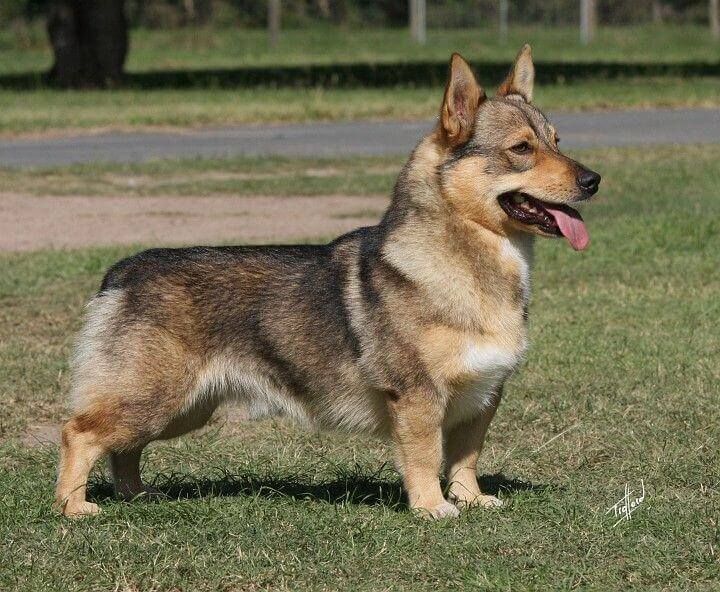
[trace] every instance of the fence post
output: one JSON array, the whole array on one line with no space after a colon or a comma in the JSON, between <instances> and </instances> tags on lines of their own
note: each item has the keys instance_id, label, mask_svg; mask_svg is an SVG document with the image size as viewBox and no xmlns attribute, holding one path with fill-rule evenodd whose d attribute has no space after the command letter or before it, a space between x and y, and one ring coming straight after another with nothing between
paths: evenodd
<instances>
[{"instance_id":1,"label":"fence post","mask_svg":"<svg viewBox=\"0 0 720 592\"><path fill-rule=\"evenodd\" d=\"M595 0L580 0L580 40L583 45L588 45L594 38L596 19L596 5Z\"/></svg>"},{"instance_id":2,"label":"fence post","mask_svg":"<svg viewBox=\"0 0 720 592\"><path fill-rule=\"evenodd\" d=\"M720 39L720 13L719 0L709 0L709 18L712 37L716 39Z\"/></svg>"},{"instance_id":3,"label":"fence post","mask_svg":"<svg viewBox=\"0 0 720 592\"><path fill-rule=\"evenodd\" d=\"M652 19L653 23L658 24L662 23L663 19L663 9L661 0L653 0L652 5Z\"/></svg>"},{"instance_id":4,"label":"fence post","mask_svg":"<svg viewBox=\"0 0 720 592\"><path fill-rule=\"evenodd\" d=\"M426 40L426 0L409 0L409 23L412 39L419 44L425 44Z\"/></svg>"},{"instance_id":5,"label":"fence post","mask_svg":"<svg viewBox=\"0 0 720 592\"><path fill-rule=\"evenodd\" d=\"M276 47L278 43L281 23L281 7L280 0L268 0L268 30L269 42L272 47Z\"/></svg>"},{"instance_id":6,"label":"fence post","mask_svg":"<svg viewBox=\"0 0 720 592\"><path fill-rule=\"evenodd\" d=\"M508 31L508 20L509 4L508 0L499 0L499 37L501 42L504 43L507 41Z\"/></svg>"}]
</instances>

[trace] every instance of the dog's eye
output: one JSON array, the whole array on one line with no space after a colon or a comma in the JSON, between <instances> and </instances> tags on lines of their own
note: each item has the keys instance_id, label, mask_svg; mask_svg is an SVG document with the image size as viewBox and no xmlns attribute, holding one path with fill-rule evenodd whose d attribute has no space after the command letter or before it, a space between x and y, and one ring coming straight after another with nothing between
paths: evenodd
<instances>
[{"instance_id":1,"label":"dog's eye","mask_svg":"<svg viewBox=\"0 0 720 592\"><path fill-rule=\"evenodd\" d=\"M523 141L511 147L510 149L517 154L526 154L531 151L531 147L529 143L525 141Z\"/></svg>"}]
</instances>

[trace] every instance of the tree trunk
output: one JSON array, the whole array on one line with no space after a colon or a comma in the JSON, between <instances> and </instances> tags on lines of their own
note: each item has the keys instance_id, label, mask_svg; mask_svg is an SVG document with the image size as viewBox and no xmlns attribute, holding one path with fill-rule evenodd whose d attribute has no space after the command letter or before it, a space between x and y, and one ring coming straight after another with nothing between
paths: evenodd
<instances>
[{"instance_id":1,"label":"tree trunk","mask_svg":"<svg viewBox=\"0 0 720 592\"><path fill-rule=\"evenodd\" d=\"M709 18L712 37L716 39L720 39L720 8L719 6L720 2L717 0L709 0Z\"/></svg>"},{"instance_id":2,"label":"tree trunk","mask_svg":"<svg viewBox=\"0 0 720 592\"><path fill-rule=\"evenodd\" d=\"M332 13L330 5L330 0L317 0L316 4L319 12L322 18L330 20Z\"/></svg>"},{"instance_id":3,"label":"tree trunk","mask_svg":"<svg viewBox=\"0 0 720 592\"><path fill-rule=\"evenodd\" d=\"M189 23L194 23L196 18L196 13L195 4L194 0L183 0L183 5L186 18Z\"/></svg>"},{"instance_id":4,"label":"tree trunk","mask_svg":"<svg viewBox=\"0 0 720 592\"><path fill-rule=\"evenodd\" d=\"M121 80L124 64L128 49L128 31L124 8L125 0L55 0L51 6L48 18L48 32L55 59L54 64L48 75L49 81L63 87L107 87L116 84Z\"/></svg>"}]
</instances>

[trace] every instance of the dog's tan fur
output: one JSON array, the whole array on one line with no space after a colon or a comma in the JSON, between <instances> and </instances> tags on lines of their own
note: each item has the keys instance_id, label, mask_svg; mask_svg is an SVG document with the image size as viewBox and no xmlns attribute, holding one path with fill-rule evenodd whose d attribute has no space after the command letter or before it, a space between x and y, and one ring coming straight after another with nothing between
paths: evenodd
<instances>
[{"instance_id":1,"label":"dog's tan fur","mask_svg":"<svg viewBox=\"0 0 720 592\"><path fill-rule=\"evenodd\" d=\"M482 493L476 478L477 457L501 396L503 384L522 359L527 346L527 310L533 235L544 232L508 218L496 200L501 193L519 189L559 203L576 198L577 164L557 151L555 131L531 104L534 72L529 47L524 47L495 99L488 99L464 59L454 54L437 129L420 142L400 175L392 204L379 226L357 230L326 246L168 250L147 252L120 263L109 272L90 307L73 366L73 416L64 427L56 500L66 515L92 514L100 510L84 494L89 470L100 457L109 454L117 493L129 499L147 491L140 478L139 463L143 447L150 441L178 436L203 425L222 402L240 398L255 416L281 412L318 425L368 431L392 439L411 508L433 517L456 516L459 507L500 505L498 498ZM519 157L507 151L520 141L532 145L532 155ZM444 463L450 499L445 499L439 478Z\"/></svg>"}]
</instances>

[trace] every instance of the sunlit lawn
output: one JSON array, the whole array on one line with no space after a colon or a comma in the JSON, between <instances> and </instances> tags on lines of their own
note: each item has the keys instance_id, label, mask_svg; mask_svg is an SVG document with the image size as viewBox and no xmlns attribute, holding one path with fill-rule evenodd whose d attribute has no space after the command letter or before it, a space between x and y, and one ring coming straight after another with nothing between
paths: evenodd
<instances>
[{"instance_id":1,"label":"sunlit lawn","mask_svg":"<svg viewBox=\"0 0 720 592\"><path fill-rule=\"evenodd\" d=\"M268 47L265 30L221 29L133 30L127 68L128 72L152 70L227 68L303 64L447 60L452 51L461 51L477 68L480 82L490 91L500 82L483 76L482 61L510 62L523 42L532 42L536 60L669 62L694 61L717 62L720 58L720 46L712 40L705 26L601 27L593 45L580 46L576 28L512 27L508 41L501 44L495 29L430 30L425 47L412 43L406 30L323 27L285 30L276 49ZM436 115L442 88L328 89L208 89L118 90L99 92L18 91L0 90L0 134L9 135L65 132L317 121L428 118ZM620 80L587 79L573 83L541 86L536 90L537 101L546 109L576 110L661 107L716 107L720 105L720 78L692 78L663 77ZM43 28L39 25L0 30L0 74L48 70L52 59Z\"/></svg>"},{"instance_id":2,"label":"sunlit lawn","mask_svg":"<svg viewBox=\"0 0 720 592\"><path fill-rule=\"evenodd\" d=\"M152 129L293 122L365 120L416 120L436 117L443 91L438 87L341 90L305 89L173 90L142 91L124 90L102 91L0 91L0 135L27 135L46 133ZM659 107L720 107L720 78L655 78L643 79L582 81L571 84L540 86L536 89L536 102L545 110L576 110ZM477 75L490 93L498 80L484 80L480 69Z\"/></svg>"}]
</instances>

